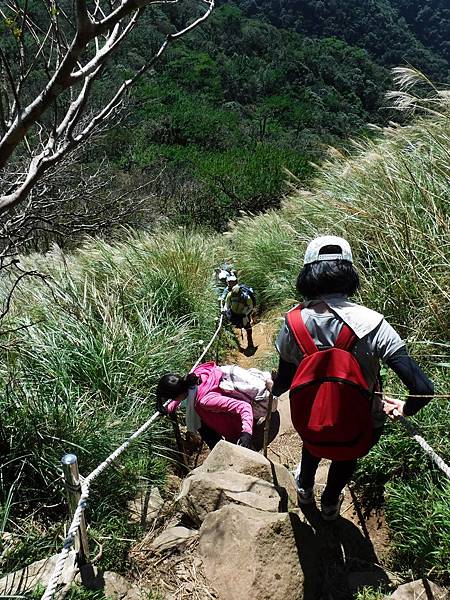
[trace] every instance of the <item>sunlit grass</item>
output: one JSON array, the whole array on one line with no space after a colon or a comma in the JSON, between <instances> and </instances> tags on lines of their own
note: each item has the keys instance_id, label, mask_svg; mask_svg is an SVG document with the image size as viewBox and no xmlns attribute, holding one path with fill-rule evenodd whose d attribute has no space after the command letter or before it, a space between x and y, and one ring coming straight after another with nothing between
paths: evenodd
<instances>
[{"instance_id":1,"label":"sunlit grass","mask_svg":"<svg viewBox=\"0 0 450 600\"><path fill-rule=\"evenodd\" d=\"M295 296L294 288L307 241L319 235L329 234L340 235L350 240L363 288L356 300L382 313L407 341L410 351L435 381L437 394L450 394L450 116L448 110L448 93L430 100L415 98L409 89L408 107L426 108L426 116L417 118L415 124L405 127L392 126L378 133L377 138L356 142L350 153L332 150L310 190L294 190L278 213L272 212L254 217L244 215L234 226L231 237L237 264L242 268L242 277L253 285L264 308L288 309ZM361 463L358 472L358 482L371 502L377 500L386 482L390 481L386 498L386 511L392 532L398 568L407 560L419 575L425 567L443 576L448 565L443 557L448 553L449 509L450 502L445 477L430 461L398 422L389 426L381 441ZM432 446L449 462L450 398L437 398L413 420ZM390 375L385 389L399 393L405 389ZM408 539L413 540L414 550L407 551Z\"/></svg>"},{"instance_id":2,"label":"sunlit grass","mask_svg":"<svg viewBox=\"0 0 450 600\"><path fill-rule=\"evenodd\" d=\"M62 256L59 250L50 255L24 257L23 264L36 265L48 275L48 284L25 281L16 294L5 328L14 329L24 324L35 323L4 338L0 368L0 438L3 455L0 468L0 503L6 505L10 485L15 482L15 492L6 517L5 529L19 534L26 530L35 540L39 530L47 551L54 542L52 522L61 520L66 514L62 483L59 478L59 461L65 452L78 454L81 473L85 476L155 412L154 390L156 382L165 371L188 371L200 353L204 343L215 329L218 307L213 278L214 267L220 260L216 238L181 231L163 232L153 237L142 235L111 245L103 241L89 240L75 255ZM126 502L134 495L142 478L158 483L164 478L163 456L167 453L167 424L157 423L117 464L108 470L93 484L90 516L99 530L118 515L123 521ZM18 545L1 569L5 571L31 558Z\"/></svg>"}]
</instances>

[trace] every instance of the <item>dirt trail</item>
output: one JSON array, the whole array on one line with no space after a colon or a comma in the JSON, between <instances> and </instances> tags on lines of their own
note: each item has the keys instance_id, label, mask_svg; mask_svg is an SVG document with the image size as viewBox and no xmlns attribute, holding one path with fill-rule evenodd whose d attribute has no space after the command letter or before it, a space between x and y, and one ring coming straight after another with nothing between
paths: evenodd
<instances>
[{"instance_id":1,"label":"dirt trail","mask_svg":"<svg viewBox=\"0 0 450 600\"><path fill-rule=\"evenodd\" d=\"M388 539L387 530L382 515L364 516L356 498L348 488L341 512L342 518L332 523L323 521L318 509L327 474L327 460L319 466L316 483L316 504L294 511L300 521L309 525L315 538L314 551L318 553L320 568L320 597L305 592L304 600L350 600L355 597L356 590L365 586L384 587L396 579L383 566L383 559L386 554ZM201 561L198 556L195 542L180 552L175 548L160 556L152 551L151 544L157 535L170 525L179 524L180 519L173 502L182 481L176 476L171 476L173 490L167 485L165 509L145 538L135 545L130 554L135 577L139 582L160 589L163 597L168 600L210 600L218 597L202 574ZM279 434L269 448L269 458L285 465L289 470L294 471L301 453L301 440L291 424L288 395L284 394L279 401L279 409L281 417L281 426ZM268 369L273 365L273 347L274 324L261 321L254 326L254 341L258 348L253 356L247 356L241 351L228 359L245 368L254 367ZM190 456L190 468L202 463L208 452L204 444L201 450Z\"/></svg>"},{"instance_id":2,"label":"dirt trail","mask_svg":"<svg viewBox=\"0 0 450 600\"><path fill-rule=\"evenodd\" d=\"M273 328L269 327L269 325L262 321L260 321L253 326L253 337L254 343L257 348L255 354L251 356L247 356L244 351L240 351L234 359L235 363L244 368L249 368L259 366L259 368L264 361L264 359L270 360L269 357L274 353L273 340ZM239 342L246 344L245 334L244 335L244 343L239 334Z\"/></svg>"}]
</instances>

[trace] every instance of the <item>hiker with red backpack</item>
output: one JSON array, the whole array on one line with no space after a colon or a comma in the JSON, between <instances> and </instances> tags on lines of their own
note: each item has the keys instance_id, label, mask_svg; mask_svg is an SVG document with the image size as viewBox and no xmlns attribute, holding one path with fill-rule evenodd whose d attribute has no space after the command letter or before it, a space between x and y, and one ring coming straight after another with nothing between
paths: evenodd
<instances>
[{"instance_id":1,"label":"hiker with red backpack","mask_svg":"<svg viewBox=\"0 0 450 600\"><path fill-rule=\"evenodd\" d=\"M288 312L276 342L279 358L278 376L273 387L273 393L277 396L290 389L291 421L303 440L301 461L297 469L296 478L299 504L309 504L315 501L313 491L315 476L321 458L331 459L326 486L321 497L321 512L324 520L335 520L339 515L343 497L343 490L355 471L357 459L365 455L380 438L386 415L413 415L428 402L433 394L433 385L414 360L409 356L402 339L381 314L348 300L359 289L359 276L353 265L352 253L348 241L334 236L322 236L310 242L305 253L303 268L297 279L297 291L304 301ZM394 370L409 391L407 402L382 397L379 374L379 360Z\"/></svg>"}]
</instances>

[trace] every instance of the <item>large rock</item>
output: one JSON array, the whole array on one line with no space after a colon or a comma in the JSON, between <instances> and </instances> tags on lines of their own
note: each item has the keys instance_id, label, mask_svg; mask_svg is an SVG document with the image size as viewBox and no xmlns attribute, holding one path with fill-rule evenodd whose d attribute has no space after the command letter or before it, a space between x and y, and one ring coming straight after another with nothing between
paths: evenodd
<instances>
[{"instance_id":1,"label":"large rock","mask_svg":"<svg viewBox=\"0 0 450 600\"><path fill-rule=\"evenodd\" d=\"M432 582L425 578L424 579L414 581L400 586L389 598L389 600L418 600L419 598L425 600L450 600L450 593Z\"/></svg>"},{"instance_id":2,"label":"large rock","mask_svg":"<svg viewBox=\"0 0 450 600\"><path fill-rule=\"evenodd\" d=\"M109 571L107 571L103 574L104 582L104 587L103 589L105 598L112 600L146 600L149 596L150 589L141 588L125 579L125 578L117 573Z\"/></svg>"},{"instance_id":3,"label":"large rock","mask_svg":"<svg viewBox=\"0 0 450 600\"><path fill-rule=\"evenodd\" d=\"M151 545L152 549L157 552L162 552L171 548L182 546L198 537L198 531L181 526L174 526L166 529L158 536L154 539Z\"/></svg>"},{"instance_id":4,"label":"large rock","mask_svg":"<svg viewBox=\"0 0 450 600\"><path fill-rule=\"evenodd\" d=\"M287 468L278 463L267 460L263 455L250 450L222 440L216 445L202 465L193 471L194 475L198 473L211 473L229 471L240 473L261 479L278 487L280 495L285 500L285 506L280 507L284 510L297 507L297 495L295 481L292 475Z\"/></svg>"},{"instance_id":5,"label":"large rock","mask_svg":"<svg viewBox=\"0 0 450 600\"><path fill-rule=\"evenodd\" d=\"M55 556L35 562L24 568L7 575L0 580L0 598L9 597L20 596L35 589L39 585L46 587L53 572L58 559L60 555L53 555ZM59 581L59 585L65 585L69 583L74 579L77 569L75 564L76 556L76 552L71 550L65 562L63 571Z\"/></svg>"},{"instance_id":6,"label":"large rock","mask_svg":"<svg viewBox=\"0 0 450 600\"><path fill-rule=\"evenodd\" d=\"M286 467L276 462L271 462L272 480L282 499L281 510L285 511L298 508L297 489L294 477Z\"/></svg>"},{"instance_id":7,"label":"large rock","mask_svg":"<svg viewBox=\"0 0 450 600\"><path fill-rule=\"evenodd\" d=\"M301 600L305 597L311 598L315 595L304 596L305 578L311 576L311 568L308 575L304 575L301 563L302 553L298 551L297 544L302 536L308 552L314 555L314 535L305 524L300 533L293 530L291 516L287 513L271 513L237 505L228 505L218 511L210 513L205 519L200 530L199 552L203 560L204 573L219 595L220 600L274 600Z\"/></svg>"},{"instance_id":8,"label":"large rock","mask_svg":"<svg viewBox=\"0 0 450 600\"><path fill-rule=\"evenodd\" d=\"M177 499L178 506L182 512L190 517L197 525L201 524L208 514L221 508L230 503L240 504L256 508L262 511L279 512L281 498L276 488L267 481L237 472L232 471L218 472L197 472L184 480L180 494Z\"/></svg>"},{"instance_id":9,"label":"large rock","mask_svg":"<svg viewBox=\"0 0 450 600\"><path fill-rule=\"evenodd\" d=\"M193 473L202 472L210 472L227 471L231 470L236 472L241 473L270 482L272 482L272 475L270 463L263 455L256 452L231 443L221 439L209 454L201 466L194 470Z\"/></svg>"}]
</instances>

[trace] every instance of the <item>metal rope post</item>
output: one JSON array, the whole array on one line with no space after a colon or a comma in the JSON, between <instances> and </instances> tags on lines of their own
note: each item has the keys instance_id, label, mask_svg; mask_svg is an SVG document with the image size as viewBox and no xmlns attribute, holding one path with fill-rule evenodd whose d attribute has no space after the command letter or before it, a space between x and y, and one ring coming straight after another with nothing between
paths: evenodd
<instances>
[{"instance_id":1,"label":"metal rope post","mask_svg":"<svg viewBox=\"0 0 450 600\"><path fill-rule=\"evenodd\" d=\"M81 488L80 477L78 467L77 456L73 454L66 454L62 457L61 462L63 469L64 479L69 507L70 515L72 518L78 506L81 495ZM89 552L87 532L84 512L81 516L80 523L76 537L75 543L75 547L77 554L77 561L79 568L89 562Z\"/></svg>"}]
</instances>

